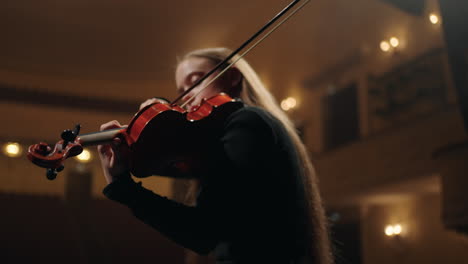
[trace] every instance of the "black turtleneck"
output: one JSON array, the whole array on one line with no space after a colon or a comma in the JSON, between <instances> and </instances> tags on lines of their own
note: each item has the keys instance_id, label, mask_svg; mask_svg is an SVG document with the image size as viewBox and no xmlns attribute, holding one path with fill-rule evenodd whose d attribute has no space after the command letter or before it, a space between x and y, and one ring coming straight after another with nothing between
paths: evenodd
<instances>
[{"instance_id":1,"label":"black turtleneck","mask_svg":"<svg viewBox=\"0 0 468 264\"><path fill-rule=\"evenodd\" d=\"M283 125L266 111L256 107L245 106L231 114L224 122L220 144L222 151L213 158L212 167L199 177L200 187L195 206L190 206L173 201L146 189L128 177L117 180L106 186L103 192L107 197L128 206L136 217L177 243L200 254L214 253L218 263L291 263L303 256L307 246L305 242L308 225L299 158L294 146Z\"/></svg>"}]
</instances>

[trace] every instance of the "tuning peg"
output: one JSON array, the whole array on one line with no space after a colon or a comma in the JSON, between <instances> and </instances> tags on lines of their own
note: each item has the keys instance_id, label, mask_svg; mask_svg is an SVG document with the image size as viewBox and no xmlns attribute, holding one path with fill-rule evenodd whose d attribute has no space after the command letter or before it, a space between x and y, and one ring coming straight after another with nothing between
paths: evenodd
<instances>
[{"instance_id":1,"label":"tuning peg","mask_svg":"<svg viewBox=\"0 0 468 264\"><path fill-rule=\"evenodd\" d=\"M75 137L79 135L80 130L81 126L80 124L76 124L74 129L73 132L75 136Z\"/></svg>"},{"instance_id":2,"label":"tuning peg","mask_svg":"<svg viewBox=\"0 0 468 264\"><path fill-rule=\"evenodd\" d=\"M60 172L64 169L64 165L62 165L60 166L55 169L57 171L55 172Z\"/></svg>"},{"instance_id":3,"label":"tuning peg","mask_svg":"<svg viewBox=\"0 0 468 264\"><path fill-rule=\"evenodd\" d=\"M77 124L73 130L69 129L63 131L61 135L61 138L65 141L71 142L75 140L78 135L80 131L81 125L79 124Z\"/></svg>"},{"instance_id":4,"label":"tuning peg","mask_svg":"<svg viewBox=\"0 0 468 264\"><path fill-rule=\"evenodd\" d=\"M74 141L77 135L72 130L68 129L62 132L61 137L64 141L69 142L70 142Z\"/></svg>"},{"instance_id":5,"label":"tuning peg","mask_svg":"<svg viewBox=\"0 0 468 264\"><path fill-rule=\"evenodd\" d=\"M54 180L57 176L58 172L60 172L64 169L64 165L60 165L60 166L54 169L48 168L46 173L47 179L52 180Z\"/></svg>"},{"instance_id":6,"label":"tuning peg","mask_svg":"<svg viewBox=\"0 0 468 264\"><path fill-rule=\"evenodd\" d=\"M54 180L56 178L57 174L57 173L56 169L49 169L51 168L47 169L46 175L48 180Z\"/></svg>"}]
</instances>

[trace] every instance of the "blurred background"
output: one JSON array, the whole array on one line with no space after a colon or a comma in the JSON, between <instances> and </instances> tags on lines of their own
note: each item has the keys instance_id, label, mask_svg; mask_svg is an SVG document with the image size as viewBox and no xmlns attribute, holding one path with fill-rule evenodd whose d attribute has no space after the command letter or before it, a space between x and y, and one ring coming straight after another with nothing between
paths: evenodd
<instances>
[{"instance_id":1,"label":"blurred background","mask_svg":"<svg viewBox=\"0 0 468 264\"><path fill-rule=\"evenodd\" d=\"M468 2L453 0L314 0L246 57L296 124L316 166L331 228L337 263L468 263L468 194L464 184L468 184L468 66ZM101 124L114 119L126 124L144 100L156 96L175 99L174 72L178 57L193 49L222 46L234 49L290 2L286 0L227 1L223 0L175 1L73 0L64 1L2 0L0 4L0 145L0 263L7 263L182 263L214 263L211 257L198 257L186 251L132 217L129 209L105 199L101 193L105 185L95 148L90 148L78 159L69 159L55 181L46 180L45 171L31 164L25 154L29 145L43 141L55 145L62 131L81 123L82 133L98 131ZM169 178L152 177L143 180L143 186L170 198L177 199L175 192L180 184Z\"/></svg>"}]
</instances>

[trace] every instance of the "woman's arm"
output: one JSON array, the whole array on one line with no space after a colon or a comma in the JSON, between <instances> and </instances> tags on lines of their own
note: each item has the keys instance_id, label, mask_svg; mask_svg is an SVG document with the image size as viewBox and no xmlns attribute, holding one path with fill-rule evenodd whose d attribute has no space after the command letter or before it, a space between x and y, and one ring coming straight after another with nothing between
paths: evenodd
<instances>
[{"instance_id":1,"label":"woman's arm","mask_svg":"<svg viewBox=\"0 0 468 264\"><path fill-rule=\"evenodd\" d=\"M188 206L163 197L141 186L141 183L135 183L132 178L123 177L113 182L104 188L103 193L110 199L121 203L129 207L134 215L143 222L156 229L165 236L184 247L192 250L200 254L207 254L212 250L216 243L216 233L213 221L215 218L212 213L197 206Z\"/></svg>"},{"instance_id":2,"label":"woman's arm","mask_svg":"<svg viewBox=\"0 0 468 264\"><path fill-rule=\"evenodd\" d=\"M260 185L265 183L265 179L253 178L259 176L258 172L267 166L265 157L271 154L271 146L275 140L271 127L255 112L240 110L229 118L226 122L224 135L221 140L225 153L219 154L219 161L212 161L230 166L217 174L208 178L206 186L203 186L198 198L196 206L189 206L170 200L144 188L129 177L119 177L104 189L104 194L109 198L128 206L136 217L159 231L173 241L200 254L207 254L214 248L220 239L230 232L240 232L251 229L247 226L256 223L256 214L260 215L267 199L260 189Z\"/></svg>"}]
</instances>

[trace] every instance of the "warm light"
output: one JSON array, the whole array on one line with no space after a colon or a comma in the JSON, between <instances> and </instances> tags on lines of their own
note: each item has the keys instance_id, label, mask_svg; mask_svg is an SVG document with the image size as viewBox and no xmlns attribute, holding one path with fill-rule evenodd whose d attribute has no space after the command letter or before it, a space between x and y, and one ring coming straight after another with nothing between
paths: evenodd
<instances>
[{"instance_id":1,"label":"warm light","mask_svg":"<svg viewBox=\"0 0 468 264\"><path fill-rule=\"evenodd\" d=\"M436 14L432 13L429 15L429 19L432 24L438 24L439 22L439 18Z\"/></svg>"},{"instance_id":2,"label":"warm light","mask_svg":"<svg viewBox=\"0 0 468 264\"><path fill-rule=\"evenodd\" d=\"M8 156L9 157L17 157L21 155L22 151L22 150L21 146L17 143L9 142L4 147L4 154Z\"/></svg>"},{"instance_id":3,"label":"warm light","mask_svg":"<svg viewBox=\"0 0 468 264\"><path fill-rule=\"evenodd\" d=\"M387 52L389 51L391 46L390 45L387 41L383 41L380 43L380 47L382 51Z\"/></svg>"},{"instance_id":4,"label":"warm light","mask_svg":"<svg viewBox=\"0 0 468 264\"><path fill-rule=\"evenodd\" d=\"M401 234L402 232L402 226L399 224L395 224L397 225L387 225L385 229L385 234L388 236L397 236Z\"/></svg>"},{"instance_id":5,"label":"warm light","mask_svg":"<svg viewBox=\"0 0 468 264\"><path fill-rule=\"evenodd\" d=\"M390 225L388 225L385 229L385 234L388 236L393 236L394 234L394 227Z\"/></svg>"},{"instance_id":6,"label":"warm light","mask_svg":"<svg viewBox=\"0 0 468 264\"><path fill-rule=\"evenodd\" d=\"M76 157L80 162L85 163L89 162L90 161L92 157L90 152L89 151L85 149L81 154Z\"/></svg>"},{"instance_id":7,"label":"warm light","mask_svg":"<svg viewBox=\"0 0 468 264\"><path fill-rule=\"evenodd\" d=\"M395 48L399 46L399 39L395 37L392 37L390 40L390 42L391 46Z\"/></svg>"},{"instance_id":8,"label":"warm light","mask_svg":"<svg viewBox=\"0 0 468 264\"><path fill-rule=\"evenodd\" d=\"M393 232L396 236L397 235L401 234L402 230L402 229L401 225L397 224L399 225L394 225L393 228Z\"/></svg>"},{"instance_id":9,"label":"warm light","mask_svg":"<svg viewBox=\"0 0 468 264\"><path fill-rule=\"evenodd\" d=\"M285 111L287 111L296 107L297 105L297 100L291 97L287 97L289 98L283 100L281 103L281 108Z\"/></svg>"},{"instance_id":10,"label":"warm light","mask_svg":"<svg viewBox=\"0 0 468 264\"><path fill-rule=\"evenodd\" d=\"M281 102L281 107L284 111L288 111L289 109L287 102L284 100Z\"/></svg>"},{"instance_id":11,"label":"warm light","mask_svg":"<svg viewBox=\"0 0 468 264\"><path fill-rule=\"evenodd\" d=\"M291 108L292 108L296 107L297 103L296 99L295 99L291 97L287 98L289 99L286 99Z\"/></svg>"}]
</instances>

